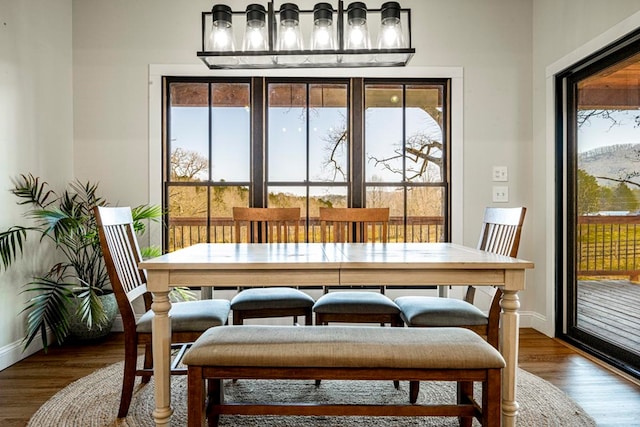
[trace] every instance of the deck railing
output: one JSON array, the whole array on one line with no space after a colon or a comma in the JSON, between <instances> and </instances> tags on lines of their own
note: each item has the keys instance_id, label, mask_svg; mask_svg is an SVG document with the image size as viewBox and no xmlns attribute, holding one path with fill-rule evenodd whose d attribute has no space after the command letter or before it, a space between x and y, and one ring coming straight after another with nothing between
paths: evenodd
<instances>
[{"instance_id":1,"label":"deck railing","mask_svg":"<svg viewBox=\"0 0 640 427\"><path fill-rule=\"evenodd\" d=\"M577 237L577 274L582 277L587 276L625 276L634 281L638 281L640 276L640 216L580 216L578 220ZM208 242L233 243L233 222L231 218L211 218L207 228L207 218L179 217L169 220L168 249L171 251L197 243ZM401 217L391 217L389 234L391 242L441 242L444 235L444 219L440 217L416 217L407 217L406 225ZM310 218L308 226L305 219L301 220L301 233L307 233L309 242L318 241L320 225L318 218ZM304 235L300 235L300 240L304 241Z\"/></svg>"},{"instance_id":2,"label":"deck railing","mask_svg":"<svg viewBox=\"0 0 640 427\"><path fill-rule=\"evenodd\" d=\"M628 276L631 281L638 281L640 274L640 215L626 215L624 216L582 216L578 217L577 238L577 276Z\"/></svg>"},{"instance_id":3,"label":"deck railing","mask_svg":"<svg viewBox=\"0 0 640 427\"><path fill-rule=\"evenodd\" d=\"M234 241L233 222L231 218L209 218L211 223L207 224L207 218L187 217L174 217L169 220L168 239L168 250L172 251L198 243L210 242L215 243L229 243ZM406 225L402 217L391 217L389 227L389 242L438 242L443 241L444 231L444 217L421 217L407 217ZM310 243L320 241L320 222L318 218L310 218L307 225L307 219L301 219L299 241L305 241L305 232Z\"/></svg>"}]
</instances>

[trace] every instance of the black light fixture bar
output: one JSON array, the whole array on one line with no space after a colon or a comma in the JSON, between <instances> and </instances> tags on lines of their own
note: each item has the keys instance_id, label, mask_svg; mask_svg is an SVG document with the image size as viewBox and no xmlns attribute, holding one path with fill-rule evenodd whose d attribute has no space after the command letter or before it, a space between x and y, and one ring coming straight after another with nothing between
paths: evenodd
<instances>
[{"instance_id":1,"label":"black light fixture bar","mask_svg":"<svg viewBox=\"0 0 640 427\"><path fill-rule=\"evenodd\" d=\"M282 68L324 68L405 66L415 54L411 39L411 9L398 8L398 4L393 2L386 3L379 9L369 9L365 11L382 16L384 5L394 3L397 13L402 13L405 18L403 22L407 27L405 47L385 49L378 48L354 49L347 49L345 11L342 0L339 0L337 10L331 9L336 15L336 49L315 50L311 49L284 50L278 49L276 11L274 7L274 1L270 0L266 9L266 33L268 38L265 50L244 50L240 49L226 50L207 50L208 29L210 28L214 13L213 11L202 12L202 40L201 50L196 54L209 69L259 69ZM299 10L299 14L313 14L314 10ZM244 15L246 11L230 11L231 15ZM282 6L296 6L288 3Z\"/></svg>"}]
</instances>

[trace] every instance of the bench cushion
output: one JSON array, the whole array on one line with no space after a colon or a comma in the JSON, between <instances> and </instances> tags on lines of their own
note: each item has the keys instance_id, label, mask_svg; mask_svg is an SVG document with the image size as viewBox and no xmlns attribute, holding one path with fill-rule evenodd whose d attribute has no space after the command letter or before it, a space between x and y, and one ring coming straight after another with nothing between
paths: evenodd
<instances>
[{"instance_id":1,"label":"bench cushion","mask_svg":"<svg viewBox=\"0 0 640 427\"><path fill-rule=\"evenodd\" d=\"M219 299L203 300L172 303L169 313L172 320L172 332L190 332L205 331L209 328L226 324L227 322L230 310L230 304L228 300ZM139 333L151 333L152 329L152 320L154 315L153 311L149 310L137 321L136 330Z\"/></svg>"},{"instance_id":2,"label":"bench cushion","mask_svg":"<svg viewBox=\"0 0 640 427\"><path fill-rule=\"evenodd\" d=\"M315 301L311 296L297 289L284 287L271 287L269 288L253 288L244 290L238 293L231 301L231 308L235 310L250 310L266 308L297 308L312 307Z\"/></svg>"},{"instance_id":3,"label":"bench cushion","mask_svg":"<svg viewBox=\"0 0 640 427\"><path fill-rule=\"evenodd\" d=\"M388 328L353 326L323 326L311 327L246 325L242 326L224 326L209 329L195 342L182 361L187 365L208 366L285 367L336 368L394 368L463 369L503 368L506 364L500 353L475 333L461 328L441 328L433 329L411 328Z\"/></svg>"}]
</instances>

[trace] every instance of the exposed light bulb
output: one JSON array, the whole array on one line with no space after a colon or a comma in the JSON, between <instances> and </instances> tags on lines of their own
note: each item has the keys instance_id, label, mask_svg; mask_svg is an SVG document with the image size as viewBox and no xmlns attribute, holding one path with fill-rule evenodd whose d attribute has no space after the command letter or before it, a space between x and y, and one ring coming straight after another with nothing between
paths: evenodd
<instances>
[{"instance_id":1,"label":"exposed light bulb","mask_svg":"<svg viewBox=\"0 0 640 427\"><path fill-rule=\"evenodd\" d=\"M349 38L349 49L366 49L366 30L359 26L353 26L350 33Z\"/></svg>"}]
</instances>

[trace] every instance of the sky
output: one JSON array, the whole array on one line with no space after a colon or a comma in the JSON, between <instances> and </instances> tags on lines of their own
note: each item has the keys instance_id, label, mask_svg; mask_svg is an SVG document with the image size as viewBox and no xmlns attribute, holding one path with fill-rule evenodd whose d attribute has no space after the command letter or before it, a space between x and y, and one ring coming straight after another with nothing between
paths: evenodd
<instances>
[{"instance_id":1,"label":"sky","mask_svg":"<svg viewBox=\"0 0 640 427\"><path fill-rule=\"evenodd\" d=\"M248 108L214 108L214 140L224 142L213 147L213 180L249 181L249 133L250 113ZM306 117L302 108L271 108L269 116L270 141L270 179L280 181L304 181L305 152L304 147ZM611 113L614 120L593 116L578 129L578 152L582 153L600 147L621 144L640 144L640 128L635 123L635 117L640 114L640 110L629 110ZM331 146L326 136L335 129L342 129L344 125L345 108L323 108L312 110L310 121L310 179L315 180L332 180L333 170L322 167ZM366 122L366 132L368 154L378 157L390 157L402 138L399 127L391 124L401 122L401 109L373 108L367 111ZM195 107L173 107L172 112L172 148L180 147L207 155L208 146L207 127L207 109ZM439 126L424 111L417 109L408 109L408 135L421 130L441 137ZM379 179L397 182L398 176L380 167L374 168L371 162L367 166L367 180ZM343 154L337 158L345 168L346 158ZM398 159L395 166L401 166Z\"/></svg>"},{"instance_id":2,"label":"sky","mask_svg":"<svg viewBox=\"0 0 640 427\"><path fill-rule=\"evenodd\" d=\"M626 110L612 113L612 116L615 120L616 124L611 120L598 117L591 118L580 127L578 131L578 152L581 153L600 147L622 144L636 144L640 143L640 127L636 126L635 121L635 116L640 115L640 110Z\"/></svg>"},{"instance_id":3,"label":"sky","mask_svg":"<svg viewBox=\"0 0 640 427\"><path fill-rule=\"evenodd\" d=\"M250 113L248 108L237 107L213 108L213 139L224 143L213 146L213 181L249 181L249 127ZM305 147L306 117L302 108L271 108L269 112L270 146L269 159L270 180L285 181L303 181L305 177ZM328 151L332 146L327 137L334 129L343 129L346 109L342 108L323 108L311 110L309 126L310 132L310 180L333 180L333 170L322 166L328 156ZM401 128L401 109L387 108L372 108L367 111L366 122L366 137L368 154L381 158L392 156L402 139ZM180 147L186 150L196 151L207 157L208 149L208 134L207 108L197 107L172 107L172 149ZM409 108L407 112L407 135L420 131L441 139L441 132L436 122L421 109ZM375 174L377 179L397 182L400 176L380 167L367 166L367 179L372 180ZM346 170L346 158L343 152L338 159Z\"/></svg>"}]
</instances>

